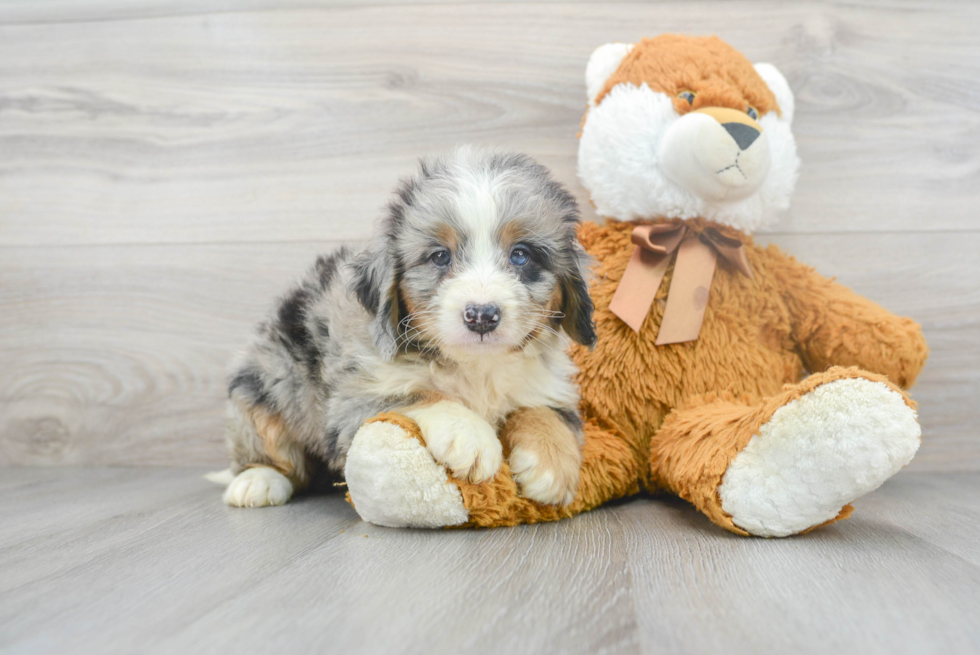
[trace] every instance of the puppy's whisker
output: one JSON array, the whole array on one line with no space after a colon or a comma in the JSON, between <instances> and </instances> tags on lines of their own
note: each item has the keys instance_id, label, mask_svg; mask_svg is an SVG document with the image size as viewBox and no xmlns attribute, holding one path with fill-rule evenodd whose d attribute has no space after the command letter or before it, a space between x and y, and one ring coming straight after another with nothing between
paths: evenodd
<instances>
[{"instance_id":1,"label":"puppy's whisker","mask_svg":"<svg viewBox=\"0 0 980 655\"><path fill-rule=\"evenodd\" d=\"M396 340L396 350L401 350L403 346L407 349L407 347L414 343L419 345L424 337L422 332L417 328L412 327L400 335Z\"/></svg>"},{"instance_id":2,"label":"puppy's whisker","mask_svg":"<svg viewBox=\"0 0 980 655\"><path fill-rule=\"evenodd\" d=\"M431 354L436 355L440 353L442 345L440 340L437 336L427 342L420 352L422 354Z\"/></svg>"},{"instance_id":3,"label":"puppy's whisker","mask_svg":"<svg viewBox=\"0 0 980 655\"><path fill-rule=\"evenodd\" d=\"M430 337L428 339L425 331L430 327L427 325L418 326L409 324L412 319L421 317L424 314L435 314L438 312L432 311L417 311L407 316L399 322L405 329L396 341L396 348L400 349L403 346L415 345L423 355L435 351L434 339Z\"/></svg>"},{"instance_id":4,"label":"puppy's whisker","mask_svg":"<svg viewBox=\"0 0 980 655\"><path fill-rule=\"evenodd\" d=\"M571 346L570 342L566 335L563 334L551 327L543 323L532 321L531 324L534 329L529 334L532 338L540 340L540 337L534 333L539 329L552 334L558 338L566 349Z\"/></svg>"}]
</instances>

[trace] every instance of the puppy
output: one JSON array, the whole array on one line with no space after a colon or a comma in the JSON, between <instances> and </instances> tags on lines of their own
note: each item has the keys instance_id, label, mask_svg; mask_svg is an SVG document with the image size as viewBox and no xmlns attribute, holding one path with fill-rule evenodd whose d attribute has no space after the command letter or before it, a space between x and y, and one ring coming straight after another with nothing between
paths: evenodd
<instances>
[{"instance_id":1,"label":"puppy","mask_svg":"<svg viewBox=\"0 0 980 655\"><path fill-rule=\"evenodd\" d=\"M588 347L594 345L593 307L585 279L586 256L574 234L580 218L575 199L528 156L463 147L442 158L421 160L417 173L399 186L371 246L359 254L343 249L319 259L304 280L281 300L274 314L264 323L230 378L227 437L233 459L224 501L232 506L253 507L282 504L305 486L318 466L342 473L348 448L361 423L380 412L398 412L416 421L433 456L458 478L480 483L496 475L506 446L512 471L525 496L546 504L569 504L577 491L582 439L574 365L565 352L569 338Z\"/></svg>"}]
</instances>

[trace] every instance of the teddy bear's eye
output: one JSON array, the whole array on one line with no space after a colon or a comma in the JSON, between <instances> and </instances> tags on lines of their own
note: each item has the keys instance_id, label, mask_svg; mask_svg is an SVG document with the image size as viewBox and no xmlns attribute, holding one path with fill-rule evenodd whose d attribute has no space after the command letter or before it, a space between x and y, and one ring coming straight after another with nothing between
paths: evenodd
<instances>
[{"instance_id":1,"label":"teddy bear's eye","mask_svg":"<svg viewBox=\"0 0 980 655\"><path fill-rule=\"evenodd\" d=\"M757 120L759 116L758 112L754 107L750 106L749 106L746 111L750 118L754 119L752 120Z\"/></svg>"},{"instance_id":2,"label":"teddy bear's eye","mask_svg":"<svg viewBox=\"0 0 980 655\"><path fill-rule=\"evenodd\" d=\"M692 105L696 95L693 91L686 90L679 93L677 96L685 100Z\"/></svg>"}]
</instances>

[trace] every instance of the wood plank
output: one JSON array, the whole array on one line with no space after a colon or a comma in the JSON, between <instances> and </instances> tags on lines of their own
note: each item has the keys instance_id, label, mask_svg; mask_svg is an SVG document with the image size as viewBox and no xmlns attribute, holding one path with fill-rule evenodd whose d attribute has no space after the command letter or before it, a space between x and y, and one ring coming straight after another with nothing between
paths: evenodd
<instances>
[{"instance_id":1,"label":"wood plank","mask_svg":"<svg viewBox=\"0 0 980 655\"><path fill-rule=\"evenodd\" d=\"M866 496L857 505L860 512L874 515L875 523L901 525L903 530L950 553L976 566L980 566L980 541L960 538L972 526L980 525L980 476L969 473L946 473L942 475L902 475L898 484L887 483L877 492ZM947 506L950 511L932 512L932 507L941 504ZM951 494L950 483L958 490Z\"/></svg>"},{"instance_id":2,"label":"wood plank","mask_svg":"<svg viewBox=\"0 0 980 655\"><path fill-rule=\"evenodd\" d=\"M623 522L640 633L661 652L706 653L710 652L879 653L973 652L980 643L980 635L975 620L980 567L935 546L912 533L903 522L885 520L859 500L852 519L789 541L750 539L718 534L710 523L681 501L640 500L624 505L617 514ZM903 499L917 508L901 507L921 516L928 513L944 514L946 525L958 524L955 510L937 510L944 502ZM901 487L926 474L902 473L870 496L887 495L890 488ZM942 487L955 494L955 482L947 479ZM697 627L685 628L691 617L698 617ZM897 502L880 501L895 510ZM976 492L976 483L968 483L970 493Z\"/></svg>"},{"instance_id":3,"label":"wood plank","mask_svg":"<svg viewBox=\"0 0 980 655\"><path fill-rule=\"evenodd\" d=\"M976 503L980 480L977 474L902 473L862 500L852 519L797 538L768 540L737 537L715 527L681 500L637 497L560 523L493 530L427 531L386 529L361 523L339 494L305 497L282 508L243 510L220 505L218 488L200 479L201 469L60 469L0 469L0 485L13 502L0 503L0 649L8 653L253 652L274 647L287 652L402 653L727 653L968 653L980 647Z\"/></svg>"},{"instance_id":4,"label":"wood plank","mask_svg":"<svg viewBox=\"0 0 980 655\"><path fill-rule=\"evenodd\" d=\"M207 0L201 3L190 0L86 0L82 2L67 0L34 0L27 2L20 0L0 0L0 24L30 24L143 19L219 13L288 11L316 9L322 10L349 7L382 7L394 5L445 5L488 4L488 0L422 0L411 2L404 0ZM922 0L823 0L822 4L829 6L852 6L904 8L920 9ZM540 0L541 4L565 5L584 4L595 4L597 0ZM613 0L629 12L631 4L642 4L650 0ZM489 0L495 4L523 4L527 0ZM949 0L936 4L941 6L950 4Z\"/></svg>"},{"instance_id":5,"label":"wood plank","mask_svg":"<svg viewBox=\"0 0 980 655\"><path fill-rule=\"evenodd\" d=\"M181 245L8 249L0 262L0 454L3 465L225 465L222 424L226 367L234 352L272 305L272 300L321 252L336 246L336 243ZM980 470L980 451L975 430L980 421L980 350L975 337L980 319L980 259L980 234L864 234L777 236L773 241L894 311L921 321L933 352L915 391L925 436L912 470Z\"/></svg>"},{"instance_id":6,"label":"wood plank","mask_svg":"<svg viewBox=\"0 0 980 655\"><path fill-rule=\"evenodd\" d=\"M222 427L227 371L235 351L244 346L255 325L272 309L274 300L314 262L316 254L336 248L338 242L233 246L169 246L14 249L0 262L0 359L0 417L4 428L0 443L0 462L24 464L226 464Z\"/></svg>"},{"instance_id":7,"label":"wood plank","mask_svg":"<svg viewBox=\"0 0 980 655\"><path fill-rule=\"evenodd\" d=\"M81 524L36 537L28 530L18 545L4 549L4 579L0 581L0 646L41 653L59 644L72 644L72 652L103 652L107 644L118 652L204 652L218 646L248 651L258 638L312 652L404 652L406 637L415 645L427 644L429 652L483 651L508 634L522 633L526 653L558 648L566 652L620 651L636 637L627 595L623 593L626 568L617 544L618 522L598 512L575 522L498 531L394 531L363 524L338 494L308 498L271 511L240 511L220 505L218 490L199 479L200 472L160 470L101 473L123 479L116 487L88 490L88 470L60 473L75 481ZM9 506L2 514L26 531L36 513L58 501L49 497ZM553 558L570 563L563 576L548 574ZM130 488L133 475L143 476L142 490ZM468 604L461 601L469 595L481 600ZM564 619L554 621L557 607Z\"/></svg>"},{"instance_id":8,"label":"wood plank","mask_svg":"<svg viewBox=\"0 0 980 655\"><path fill-rule=\"evenodd\" d=\"M19 542L2 548L5 574L0 586L0 647L20 652L47 652L55 643L70 644L72 652L144 652L154 628L160 630L174 613L179 613L184 626L215 603L216 599L248 588L251 579L266 576L358 522L355 514L335 495L332 512L322 512L322 505L298 503L282 512L247 514L230 512L220 503L220 489L200 478L202 471L141 470L69 470L47 478L49 484L64 486L64 478L72 482L61 494L39 496L27 492L17 505L24 510L4 510L4 524L19 529ZM65 527L36 529L37 515L53 512L75 515ZM90 485L92 478L115 479L111 484ZM29 470L13 473L26 482L32 477ZM224 570L224 579L209 576Z\"/></svg>"},{"instance_id":9,"label":"wood plank","mask_svg":"<svg viewBox=\"0 0 980 655\"><path fill-rule=\"evenodd\" d=\"M85 4L57 19L59 5L14 4L0 18L0 245L257 241L362 238L390 188L419 155L469 140L528 151L542 160L585 201L587 193L574 181L576 135L583 107L583 71L589 52L600 43L669 31L718 33L755 59L777 62L798 94L796 130L804 166L794 207L778 229L793 232L975 229L974 212L979 190L980 124L977 112L980 49L972 27L980 21L980 6L974 3L870 4L777 3L765 0L730 5L721 2L411 5L325 7L319 4L249 5L254 11L229 11L230 3L147 4L121 11L119 3Z\"/></svg>"}]
</instances>

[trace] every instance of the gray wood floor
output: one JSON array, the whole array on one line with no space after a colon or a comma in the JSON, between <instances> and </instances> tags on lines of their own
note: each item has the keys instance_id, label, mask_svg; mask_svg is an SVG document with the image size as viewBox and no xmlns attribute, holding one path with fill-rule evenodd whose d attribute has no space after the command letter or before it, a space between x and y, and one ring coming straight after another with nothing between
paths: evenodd
<instances>
[{"instance_id":1,"label":"gray wood floor","mask_svg":"<svg viewBox=\"0 0 980 655\"><path fill-rule=\"evenodd\" d=\"M639 498L555 524L482 531L398 531L364 524L338 494L308 497L281 508L242 510L220 505L218 488L200 479L201 469L0 469L0 651L7 653L528 653L795 653L977 653L980 643L980 473L902 473L859 502L854 518L805 536L781 540L743 539L718 530L679 500Z\"/></svg>"}]
</instances>

